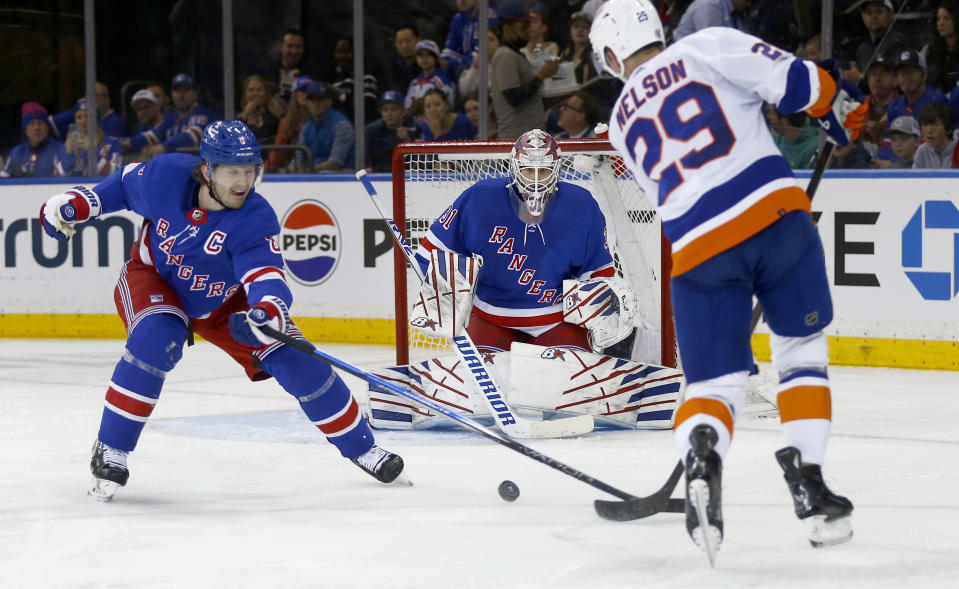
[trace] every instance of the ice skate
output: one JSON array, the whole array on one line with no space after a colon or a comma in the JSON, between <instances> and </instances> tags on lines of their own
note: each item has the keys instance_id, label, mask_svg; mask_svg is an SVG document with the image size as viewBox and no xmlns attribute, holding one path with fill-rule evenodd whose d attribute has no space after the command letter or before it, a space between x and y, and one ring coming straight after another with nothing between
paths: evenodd
<instances>
[{"instance_id":1,"label":"ice skate","mask_svg":"<svg viewBox=\"0 0 959 589\"><path fill-rule=\"evenodd\" d=\"M777 459L784 472L784 476L794 502L795 512L799 519L806 522L810 531L809 539L812 546L817 548L846 542L852 538L851 515L854 506L849 500L830 491L823 480L820 466L812 464L801 464L801 452L795 447L785 447L775 453Z\"/></svg>"},{"instance_id":2,"label":"ice skate","mask_svg":"<svg viewBox=\"0 0 959 589\"><path fill-rule=\"evenodd\" d=\"M92 449L91 468L94 479L88 494L99 501L106 502L111 501L118 488L125 485L129 477L129 471L127 467L127 460L128 452L115 449L103 443L98 439L94 444Z\"/></svg>"},{"instance_id":3,"label":"ice skate","mask_svg":"<svg viewBox=\"0 0 959 589\"><path fill-rule=\"evenodd\" d=\"M386 484L401 485L411 485L411 482L404 472L404 462L399 455L389 452L374 444L366 453L349 460L381 482Z\"/></svg>"},{"instance_id":4,"label":"ice skate","mask_svg":"<svg viewBox=\"0 0 959 589\"><path fill-rule=\"evenodd\" d=\"M686 525L688 533L696 544L706 552L711 566L714 566L716 554L722 541L723 529L721 502L721 476L722 464L721 459L714 449L719 437L712 427L705 425L697 425L690 434L691 450L687 453L686 464Z\"/></svg>"}]
</instances>

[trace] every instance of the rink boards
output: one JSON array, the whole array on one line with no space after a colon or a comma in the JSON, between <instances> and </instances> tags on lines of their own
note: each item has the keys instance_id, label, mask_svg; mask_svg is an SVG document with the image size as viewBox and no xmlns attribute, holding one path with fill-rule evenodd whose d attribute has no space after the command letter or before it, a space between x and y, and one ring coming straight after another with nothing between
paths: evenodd
<instances>
[{"instance_id":1,"label":"rink boards","mask_svg":"<svg viewBox=\"0 0 959 589\"><path fill-rule=\"evenodd\" d=\"M862 172L831 172L821 184L813 205L823 241L837 318L827 330L833 362L841 364L959 370L959 174L951 172ZM390 234L353 175L268 176L258 189L273 205L281 224L280 244L295 299L294 316L308 336L316 341L393 344L393 276ZM124 338L123 326L115 314L112 293L122 263L139 227L140 217L129 212L103 216L67 244L46 238L35 217L44 199L75 184L8 180L0 183L0 284L0 338ZM768 359L768 339L761 324L753 341L758 358ZM391 189L388 175L373 175L374 183L389 207Z\"/></svg>"}]
</instances>

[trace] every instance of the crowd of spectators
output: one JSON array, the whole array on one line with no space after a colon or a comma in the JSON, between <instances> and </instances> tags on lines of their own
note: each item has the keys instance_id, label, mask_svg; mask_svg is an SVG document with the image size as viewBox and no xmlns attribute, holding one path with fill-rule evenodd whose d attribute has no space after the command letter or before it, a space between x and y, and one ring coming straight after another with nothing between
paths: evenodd
<instances>
[{"instance_id":1,"label":"crowd of spectators","mask_svg":"<svg viewBox=\"0 0 959 589\"><path fill-rule=\"evenodd\" d=\"M365 166L372 172L389 172L393 148L401 142L513 139L531 128L543 128L558 138L594 138L596 123L606 121L622 84L597 73L588 31L604 0L491 0L489 14L479 15L479 0L456 0L456 12L450 15L445 39L423 38L415 24L399 24L394 28L390 55L367 55L372 66L359 81L353 73L353 40L338 38L328 66L316 67L306 61L307 33L287 28L277 36L278 59L263 71L242 75L235 116L247 124L266 148L266 169L273 173L353 170L356 145L354 93L363 92L365 131ZM834 35L833 57L837 60L848 89L871 106L861 137L846 148L835 150L832 168L959 167L954 134L959 114L959 0L915 0L909 7L913 14L928 13L930 26L923 35L894 28L902 4L889 0L834 0L842 27ZM96 84L97 174L107 175L127 162L198 146L202 128L217 116L198 101L198 87L189 73L179 73L166 85L152 80L137 88L129 103L129 122L112 109L109 88ZM737 28L813 61L821 59L821 39L798 8L806 3L765 0L660 0L656 3L670 44L710 25ZM21 111L22 142L3 156L0 177L87 175L87 106L81 98L69 110L51 114L37 101L24 102ZM769 104L766 117L777 144L795 169L813 167L820 137L804 113L783 115ZM489 87L479 88L479 34L482 17L488 21ZM488 133L480 138L480 92L488 92Z\"/></svg>"}]
</instances>

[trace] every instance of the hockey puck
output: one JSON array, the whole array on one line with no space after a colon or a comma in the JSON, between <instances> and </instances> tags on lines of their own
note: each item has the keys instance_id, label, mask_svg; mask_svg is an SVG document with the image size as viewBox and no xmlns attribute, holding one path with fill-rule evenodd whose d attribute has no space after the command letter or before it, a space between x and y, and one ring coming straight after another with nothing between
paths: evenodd
<instances>
[{"instance_id":1,"label":"hockey puck","mask_svg":"<svg viewBox=\"0 0 959 589\"><path fill-rule=\"evenodd\" d=\"M498 490L500 497L507 502L514 502L518 497L520 492L518 486L513 482L509 480L504 480L499 484Z\"/></svg>"}]
</instances>

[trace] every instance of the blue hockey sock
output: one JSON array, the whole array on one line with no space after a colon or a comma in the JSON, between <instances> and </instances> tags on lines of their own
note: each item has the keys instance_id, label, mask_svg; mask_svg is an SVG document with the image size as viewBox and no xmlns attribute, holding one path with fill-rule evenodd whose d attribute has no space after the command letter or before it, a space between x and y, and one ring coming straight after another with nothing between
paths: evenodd
<instances>
[{"instance_id":1,"label":"blue hockey sock","mask_svg":"<svg viewBox=\"0 0 959 589\"><path fill-rule=\"evenodd\" d=\"M187 335L187 329L181 319L169 314L157 314L144 318L129 336L123 355L116 367L107 392L98 437L103 443L123 451L132 451L136 446L140 435L158 399L166 375L182 357L182 347Z\"/></svg>"},{"instance_id":2,"label":"blue hockey sock","mask_svg":"<svg viewBox=\"0 0 959 589\"><path fill-rule=\"evenodd\" d=\"M284 389L297 398L304 413L326 436L328 441L335 445L343 457L352 458L365 453L372 447L374 440L372 431L360 412L358 404L341 378L326 363L283 345L263 360L263 368L273 375Z\"/></svg>"}]
</instances>

